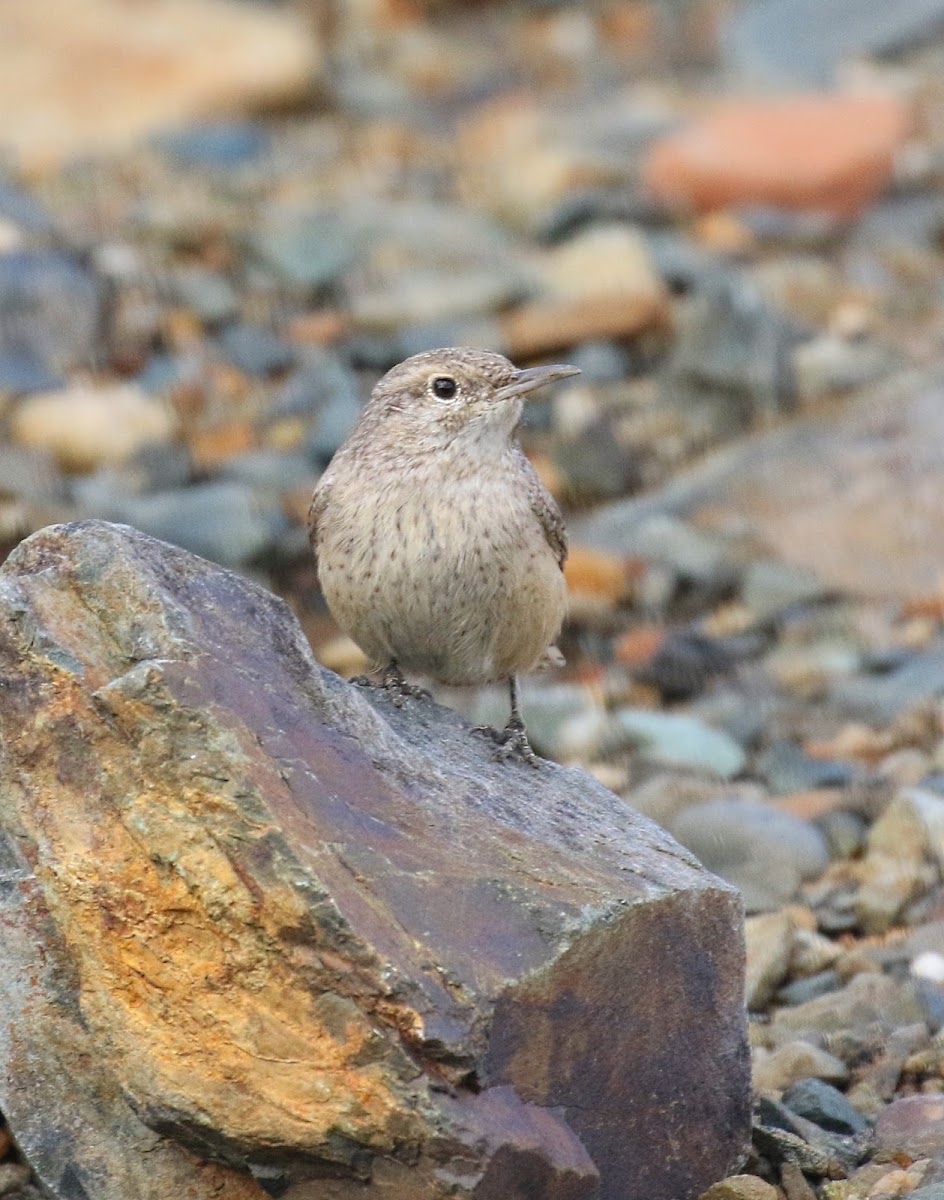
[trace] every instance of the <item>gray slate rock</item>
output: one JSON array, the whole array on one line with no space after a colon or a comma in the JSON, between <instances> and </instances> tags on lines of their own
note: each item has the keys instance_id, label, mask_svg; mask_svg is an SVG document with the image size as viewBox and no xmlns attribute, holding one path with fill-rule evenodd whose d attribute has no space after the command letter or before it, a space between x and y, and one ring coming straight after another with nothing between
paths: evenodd
<instances>
[{"instance_id":1,"label":"gray slate rock","mask_svg":"<svg viewBox=\"0 0 944 1200\"><path fill-rule=\"evenodd\" d=\"M351 432L361 411L362 399L357 375L334 355L327 351L308 348L297 370L285 381L276 397L269 418L270 422L289 417L300 417L311 422L312 430L308 440L308 449L315 461L326 464Z\"/></svg>"},{"instance_id":2,"label":"gray slate rock","mask_svg":"<svg viewBox=\"0 0 944 1200\"><path fill-rule=\"evenodd\" d=\"M896 0L892 5L883 0L778 0L754 0L735 15L722 41L735 65L751 76L770 82L826 86L833 84L839 64L859 57L888 55L905 50L944 33L944 3L940 0Z\"/></svg>"},{"instance_id":3,"label":"gray slate rock","mask_svg":"<svg viewBox=\"0 0 944 1200\"><path fill-rule=\"evenodd\" d=\"M801 882L819 875L829 862L828 848L819 830L798 818L760 803L734 799L721 799L686 809L669 825L673 834L709 868L742 890L747 912L770 911L793 898Z\"/></svg>"},{"instance_id":4,"label":"gray slate rock","mask_svg":"<svg viewBox=\"0 0 944 1200\"><path fill-rule=\"evenodd\" d=\"M640 759L650 763L690 770L723 779L729 779L739 774L745 763L744 750L724 731L711 728L695 718L682 714L646 709L624 708L615 713L605 739L613 746L635 746Z\"/></svg>"},{"instance_id":5,"label":"gray slate rock","mask_svg":"<svg viewBox=\"0 0 944 1200\"><path fill-rule=\"evenodd\" d=\"M731 528L741 528L742 546L766 544L776 557L817 575L826 593L849 592L872 598L901 600L931 593L944 555L944 530L936 497L944 465L944 383L940 374L906 371L815 418L739 440L710 455L654 493L604 505L587 518L572 523L572 537L592 545L638 553L635 544L660 521L675 527L698 525L702 544L727 543L731 559ZM940 682L940 661L935 663L939 681L929 680L924 666L915 665L915 679L902 679L901 694L928 695ZM895 688L890 679L866 681L879 699ZM868 481L868 487L849 489L850 477ZM917 663L926 664L932 655L922 654Z\"/></svg>"},{"instance_id":6,"label":"gray slate rock","mask_svg":"<svg viewBox=\"0 0 944 1200\"><path fill-rule=\"evenodd\" d=\"M262 326L247 324L239 324L225 328L220 336L220 344L227 359L243 372L255 376L264 377L288 370L294 364L296 353L294 348L285 343L276 333Z\"/></svg>"},{"instance_id":7,"label":"gray slate rock","mask_svg":"<svg viewBox=\"0 0 944 1200\"><path fill-rule=\"evenodd\" d=\"M358 250L353 235L342 220L330 214L305 213L269 222L253 233L249 241L249 252L281 284L304 298L311 298L338 279L355 259Z\"/></svg>"},{"instance_id":8,"label":"gray slate rock","mask_svg":"<svg viewBox=\"0 0 944 1200\"><path fill-rule=\"evenodd\" d=\"M765 304L754 288L720 273L704 283L691 300L683 316L675 346L661 384L662 403L678 413L694 446L708 446L750 428L757 416L769 417L792 408L795 391L790 354L797 338L786 319Z\"/></svg>"},{"instance_id":9,"label":"gray slate rock","mask_svg":"<svg viewBox=\"0 0 944 1200\"><path fill-rule=\"evenodd\" d=\"M757 766L774 795L814 789L847 786L854 776L851 767L843 762L810 758L795 742L779 741L770 746L760 757Z\"/></svg>"},{"instance_id":10,"label":"gray slate rock","mask_svg":"<svg viewBox=\"0 0 944 1200\"><path fill-rule=\"evenodd\" d=\"M51 387L71 368L92 366L101 331L104 297L98 281L72 255L52 250L23 250L0 255L0 391L27 392Z\"/></svg>"},{"instance_id":11,"label":"gray slate rock","mask_svg":"<svg viewBox=\"0 0 944 1200\"><path fill-rule=\"evenodd\" d=\"M271 549L286 520L275 507L264 507L255 492L244 483L222 480L142 496L116 497L111 512L104 514L228 567L245 567L258 559Z\"/></svg>"},{"instance_id":12,"label":"gray slate rock","mask_svg":"<svg viewBox=\"0 0 944 1200\"><path fill-rule=\"evenodd\" d=\"M783 1095L782 1102L794 1112L826 1130L850 1136L865 1133L871 1128L871 1124L848 1100L838 1089L819 1079L810 1078L796 1081Z\"/></svg>"}]
</instances>

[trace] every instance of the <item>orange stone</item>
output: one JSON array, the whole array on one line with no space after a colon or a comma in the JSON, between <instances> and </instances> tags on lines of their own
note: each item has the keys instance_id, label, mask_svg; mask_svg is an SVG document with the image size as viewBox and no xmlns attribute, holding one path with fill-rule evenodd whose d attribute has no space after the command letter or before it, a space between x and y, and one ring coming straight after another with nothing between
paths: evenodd
<instances>
[{"instance_id":1,"label":"orange stone","mask_svg":"<svg viewBox=\"0 0 944 1200\"><path fill-rule=\"evenodd\" d=\"M499 327L504 350L512 360L535 357L587 341L606 339L630 339L649 332L665 332L670 328L671 316L668 300L661 295L633 296L616 291L575 298L542 299L527 303L506 313L500 318Z\"/></svg>"},{"instance_id":2,"label":"orange stone","mask_svg":"<svg viewBox=\"0 0 944 1200\"><path fill-rule=\"evenodd\" d=\"M638 668L648 664L664 643L667 631L665 627L660 625L643 625L627 631L617 640L615 651L616 660L625 665Z\"/></svg>"},{"instance_id":3,"label":"orange stone","mask_svg":"<svg viewBox=\"0 0 944 1200\"><path fill-rule=\"evenodd\" d=\"M656 143L643 166L644 183L655 196L671 205L700 212L741 204L763 204L787 209L828 212L843 218L852 218L870 204L891 181L895 155L908 133L911 113L905 101L893 96L800 96L729 103Z\"/></svg>"},{"instance_id":4,"label":"orange stone","mask_svg":"<svg viewBox=\"0 0 944 1200\"><path fill-rule=\"evenodd\" d=\"M193 433L188 440L195 465L201 468L207 468L220 465L234 455L247 452L255 448L257 444L257 436L254 428L250 422L243 420L237 420Z\"/></svg>"},{"instance_id":5,"label":"orange stone","mask_svg":"<svg viewBox=\"0 0 944 1200\"><path fill-rule=\"evenodd\" d=\"M578 596L590 597L604 601L609 605L616 606L632 589L631 571L625 558L582 546L572 546L564 566L564 572L571 598Z\"/></svg>"},{"instance_id":6,"label":"orange stone","mask_svg":"<svg viewBox=\"0 0 944 1200\"><path fill-rule=\"evenodd\" d=\"M299 314L288 324L288 337L294 342L302 344L314 344L321 345L335 343L350 333L350 323L344 315L336 311L327 308Z\"/></svg>"}]
</instances>

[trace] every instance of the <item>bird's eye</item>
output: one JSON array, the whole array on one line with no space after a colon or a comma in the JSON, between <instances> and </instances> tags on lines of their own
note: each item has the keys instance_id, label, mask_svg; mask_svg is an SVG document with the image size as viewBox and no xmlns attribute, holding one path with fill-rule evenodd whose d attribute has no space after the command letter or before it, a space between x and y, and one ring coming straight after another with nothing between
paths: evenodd
<instances>
[{"instance_id":1,"label":"bird's eye","mask_svg":"<svg viewBox=\"0 0 944 1200\"><path fill-rule=\"evenodd\" d=\"M447 376L440 376L433 379L431 387L434 395L439 399L448 400L453 398L456 394L458 390L458 384L454 378Z\"/></svg>"}]
</instances>

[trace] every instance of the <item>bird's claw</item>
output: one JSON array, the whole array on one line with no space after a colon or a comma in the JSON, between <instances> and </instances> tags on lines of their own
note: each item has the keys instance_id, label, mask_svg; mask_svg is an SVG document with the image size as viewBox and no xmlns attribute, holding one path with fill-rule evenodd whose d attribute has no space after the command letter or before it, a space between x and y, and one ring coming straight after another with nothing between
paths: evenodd
<instances>
[{"instance_id":1,"label":"bird's claw","mask_svg":"<svg viewBox=\"0 0 944 1200\"><path fill-rule=\"evenodd\" d=\"M540 766L540 760L531 747L524 724L520 722L511 721L503 730L486 725L473 726L473 732L489 737L497 746L495 756L498 761L518 760L536 768Z\"/></svg>"},{"instance_id":2,"label":"bird's claw","mask_svg":"<svg viewBox=\"0 0 944 1200\"><path fill-rule=\"evenodd\" d=\"M389 697L394 706L400 708L406 698L428 699L432 695L429 691L416 685L410 684L399 671L393 668L388 668L384 673L381 679L377 680L367 675L360 675L352 677L349 682L355 686L377 688L384 690Z\"/></svg>"}]
</instances>

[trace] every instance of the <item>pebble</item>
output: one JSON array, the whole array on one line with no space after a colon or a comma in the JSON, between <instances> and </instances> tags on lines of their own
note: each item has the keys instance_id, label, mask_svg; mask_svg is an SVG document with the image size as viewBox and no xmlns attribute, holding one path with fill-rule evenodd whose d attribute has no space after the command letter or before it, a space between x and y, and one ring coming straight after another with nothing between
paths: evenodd
<instances>
[{"instance_id":1,"label":"pebble","mask_svg":"<svg viewBox=\"0 0 944 1200\"><path fill-rule=\"evenodd\" d=\"M575 236L547 251L540 267L541 280L547 295L558 298L574 299L599 295L609 296L614 304L624 297L641 296L659 300L665 296L665 286L652 261L647 241L641 232L621 224L596 224L578 232Z\"/></svg>"},{"instance_id":2,"label":"pebble","mask_svg":"<svg viewBox=\"0 0 944 1200\"><path fill-rule=\"evenodd\" d=\"M745 923L746 963L745 993L747 1006L750 1011L759 1012L764 1009L789 972L795 936L795 924L789 912L782 910L748 917Z\"/></svg>"},{"instance_id":3,"label":"pebble","mask_svg":"<svg viewBox=\"0 0 944 1200\"><path fill-rule=\"evenodd\" d=\"M732 539L699 529L684 520L667 512L652 509L651 504L624 500L601 508L588 519L572 523L572 534L577 541L669 567L679 580L707 592L722 591L731 585L736 577Z\"/></svg>"},{"instance_id":4,"label":"pebble","mask_svg":"<svg viewBox=\"0 0 944 1200\"><path fill-rule=\"evenodd\" d=\"M54 231L54 223L49 213L36 197L27 190L0 176L0 215L4 220L25 233L40 235L48 235Z\"/></svg>"},{"instance_id":5,"label":"pebble","mask_svg":"<svg viewBox=\"0 0 944 1200\"><path fill-rule=\"evenodd\" d=\"M841 947L835 942L819 933L813 928L801 928L797 929L794 940L791 967L793 973L802 976L818 974L835 964L842 952ZM811 921L815 926L815 916L810 914Z\"/></svg>"},{"instance_id":6,"label":"pebble","mask_svg":"<svg viewBox=\"0 0 944 1200\"><path fill-rule=\"evenodd\" d=\"M861 660L859 648L842 637L827 637L808 642L782 641L767 658L767 666L772 676L782 687L799 696L810 699L817 698L829 692L836 681L856 676Z\"/></svg>"},{"instance_id":7,"label":"pebble","mask_svg":"<svg viewBox=\"0 0 944 1200\"><path fill-rule=\"evenodd\" d=\"M883 1106L892 1099L899 1084L905 1063L915 1055L925 1052L930 1048L928 1027L923 1020L894 1029L884 1041L880 1054L874 1057L874 1046L867 1060L859 1064L855 1074L855 1081L849 1089L849 1098L857 1108L873 1117L882 1111ZM915 989L919 1002L923 999L920 983Z\"/></svg>"},{"instance_id":8,"label":"pebble","mask_svg":"<svg viewBox=\"0 0 944 1200\"><path fill-rule=\"evenodd\" d=\"M854 774L848 764L842 762L810 758L796 743L780 740L769 747L758 759L757 768L773 794L779 795L824 788L841 788L849 785Z\"/></svg>"},{"instance_id":9,"label":"pebble","mask_svg":"<svg viewBox=\"0 0 944 1200\"><path fill-rule=\"evenodd\" d=\"M811 572L781 560L759 559L748 564L742 578L741 597L744 604L760 620L766 619L794 606L809 604L824 596L823 583Z\"/></svg>"},{"instance_id":10,"label":"pebble","mask_svg":"<svg viewBox=\"0 0 944 1200\"><path fill-rule=\"evenodd\" d=\"M301 418L306 423L306 448L316 462L324 466L350 434L362 409L362 399L357 375L332 352L310 347L305 350L298 368L282 385L267 416L267 423L270 429L285 421Z\"/></svg>"},{"instance_id":11,"label":"pebble","mask_svg":"<svg viewBox=\"0 0 944 1200\"><path fill-rule=\"evenodd\" d=\"M460 196L519 229L534 230L547 226L559 204L577 191L613 183L613 170L587 144L586 129L569 131L553 112L546 111L535 97L519 91L488 101L461 122L458 144Z\"/></svg>"},{"instance_id":12,"label":"pebble","mask_svg":"<svg viewBox=\"0 0 944 1200\"><path fill-rule=\"evenodd\" d=\"M277 492L285 492L308 485L313 490L317 475L307 454L280 451L271 449L261 449L229 457L221 466L219 472L220 477L243 483L256 490L262 489Z\"/></svg>"},{"instance_id":13,"label":"pebble","mask_svg":"<svg viewBox=\"0 0 944 1200\"><path fill-rule=\"evenodd\" d=\"M243 166L265 154L270 145L270 137L262 126L246 121L231 121L197 124L169 133L162 134L154 139L154 145L187 167L230 168Z\"/></svg>"},{"instance_id":14,"label":"pebble","mask_svg":"<svg viewBox=\"0 0 944 1200\"><path fill-rule=\"evenodd\" d=\"M778 991L776 995L777 1004L799 1005L819 996L838 990L843 982L836 971L825 970L793 980Z\"/></svg>"},{"instance_id":15,"label":"pebble","mask_svg":"<svg viewBox=\"0 0 944 1200\"><path fill-rule=\"evenodd\" d=\"M592 620L594 613L610 614L614 608L633 594L633 565L631 560L579 545L571 545L564 566L565 579L567 584L571 619L575 619L574 614L579 613L578 620Z\"/></svg>"},{"instance_id":16,"label":"pebble","mask_svg":"<svg viewBox=\"0 0 944 1200\"><path fill-rule=\"evenodd\" d=\"M525 289L520 277L514 272L500 268L464 269L458 278L452 271L435 268L411 267L384 279L372 279L368 287L349 295L350 312L356 328L372 332L391 333L404 326L429 327L460 319L494 313L519 299ZM419 339L415 331L409 349L411 353L443 345L439 333ZM455 339L465 343L470 340L466 335Z\"/></svg>"},{"instance_id":17,"label":"pebble","mask_svg":"<svg viewBox=\"0 0 944 1200\"><path fill-rule=\"evenodd\" d=\"M846 1136L822 1129L819 1125L795 1113L785 1104L770 1097L760 1097L757 1106L758 1125L754 1131L755 1142L760 1149L768 1148L774 1152L774 1159L791 1159L810 1173L820 1175L831 1174L830 1164L836 1164L847 1170L859 1161L861 1154L858 1144ZM763 1128L767 1136L758 1138L759 1128ZM778 1132L788 1137L777 1137Z\"/></svg>"},{"instance_id":18,"label":"pebble","mask_svg":"<svg viewBox=\"0 0 944 1200\"><path fill-rule=\"evenodd\" d=\"M586 341L574 349L569 356L569 362L581 371L581 379L584 383L593 385L608 384L625 380L634 374L634 361L627 348L615 341L609 340Z\"/></svg>"},{"instance_id":19,"label":"pebble","mask_svg":"<svg viewBox=\"0 0 944 1200\"><path fill-rule=\"evenodd\" d=\"M768 84L806 84L820 87L834 84L838 68L844 63L876 54L894 53L937 36L944 16L943 0L897 0L893 10L881 0L831 0L827 6L815 0L755 0L736 12L730 21L722 43L734 65L751 77Z\"/></svg>"},{"instance_id":20,"label":"pebble","mask_svg":"<svg viewBox=\"0 0 944 1200\"><path fill-rule=\"evenodd\" d=\"M273 331L262 326L247 324L237 324L226 327L220 335L220 344L225 357L240 370L247 374L259 377L266 377L284 373L295 363L296 351Z\"/></svg>"},{"instance_id":21,"label":"pebble","mask_svg":"<svg viewBox=\"0 0 944 1200\"><path fill-rule=\"evenodd\" d=\"M872 1124L861 1114L854 1107L838 1089L818 1078L799 1079L784 1093L782 1100L792 1111L829 1131L852 1136L868 1132Z\"/></svg>"},{"instance_id":22,"label":"pebble","mask_svg":"<svg viewBox=\"0 0 944 1200\"><path fill-rule=\"evenodd\" d=\"M660 381L660 402L682 422L692 446L707 446L750 428L757 417L769 417L791 408L795 391L791 357L795 333L783 316L766 306L758 291L735 277L718 273L695 292L682 311L673 351Z\"/></svg>"},{"instance_id":23,"label":"pebble","mask_svg":"<svg viewBox=\"0 0 944 1200\"><path fill-rule=\"evenodd\" d=\"M874 1131L874 1140L876 1148L891 1154L907 1154L913 1158L932 1157L944 1154L944 1096L935 1096L912 1095L895 1099L879 1114Z\"/></svg>"},{"instance_id":24,"label":"pebble","mask_svg":"<svg viewBox=\"0 0 944 1200\"><path fill-rule=\"evenodd\" d=\"M909 106L893 94L857 95L809 95L769 99L730 101L655 144L642 168L645 183L656 196L674 206L701 211L741 204L761 204L790 209L825 211L851 219L868 206L891 181L895 153L905 141L910 121Z\"/></svg>"},{"instance_id":25,"label":"pebble","mask_svg":"<svg viewBox=\"0 0 944 1200\"><path fill-rule=\"evenodd\" d=\"M659 765L699 771L725 779L733 778L743 770L746 761L743 749L726 733L713 729L688 716L651 710L624 708L614 714L610 736L627 745L636 744L638 755L645 761Z\"/></svg>"},{"instance_id":26,"label":"pebble","mask_svg":"<svg viewBox=\"0 0 944 1200\"><path fill-rule=\"evenodd\" d=\"M847 680L837 679L831 688L831 696L851 714L879 725L889 724L896 716L940 695L944 686L944 648L937 643L920 655L908 657L898 668L881 675L865 676L859 675ZM875 580L861 579L867 590L875 587ZM899 572L908 570L908 564L899 559L897 568ZM829 536L840 539L846 534L835 529ZM892 533L887 527L882 533L882 537ZM912 512L912 517L920 523L921 517Z\"/></svg>"},{"instance_id":27,"label":"pebble","mask_svg":"<svg viewBox=\"0 0 944 1200\"><path fill-rule=\"evenodd\" d=\"M75 256L56 250L24 249L0 255L0 393L38 391L54 385L71 368L91 366L97 354L104 300L100 285Z\"/></svg>"},{"instance_id":28,"label":"pebble","mask_svg":"<svg viewBox=\"0 0 944 1200\"><path fill-rule=\"evenodd\" d=\"M554 456L554 462L564 478L569 492L584 501L609 499L634 493L639 489L641 478L638 457L631 449L623 445L610 419L602 417L568 438L561 440Z\"/></svg>"},{"instance_id":29,"label":"pebble","mask_svg":"<svg viewBox=\"0 0 944 1200\"><path fill-rule=\"evenodd\" d=\"M536 294L540 287L539 272L511 236L484 216L443 205L415 202L381 205L366 203L347 212L346 221L359 243L358 266L345 277L347 303L356 329L388 334L418 326L429 326L489 315Z\"/></svg>"},{"instance_id":30,"label":"pebble","mask_svg":"<svg viewBox=\"0 0 944 1200\"><path fill-rule=\"evenodd\" d=\"M798 346L793 353L792 363L798 398L803 405L812 406L815 401L831 395L849 393L882 379L900 366L900 359L886 348L872 342L846 339L829 333Z\"/></svg>"},{"instance_id":31,"label":"pebble","mask_svg":"<svg viewBox=\"0 0 944 1200\"><path fill-rule=\"evenodd\" d=\"M0 1164L0 1196L10 1195L29 1185L33 1174L28 1167L22 1163L8 1162Z\"/></svg>"},{"instance_id":32,"label":"pebble","mask_svg":"<svg viewBox=\"0 0 944 1200\"><path fill-rule=\"evenodd\" d=\"M273 511L264 511L253 490L244 484L230 481L218 481L137 497L129 497L123 503L119 519L153 536L172 543L227 567L245 567L257 560L272 546L282 523Z\"/></svg>"},{"instance_id":33,"label":"pebble","mask_svg":"<svg viewBox=\"0 0 944 1200\"><path fill-rule=\"evenodd\" d=\"M747 783L725 784L692 775L673 773L656 773L634 790L629 798L634 807L661 825L670 828L678 815L689 808L726 797L734 797L756 802L762 795L762 791L756 785Z\"/></svg>"},{"instance_id":34,"label":"pebble","mask_svg":"<svg viewBox=\"0 0 944 1200\"><path fill-rule=\"evenodd\" d=\"M65 497L65 483L54 459L50 453L0 443L0 495L38 503L60 502Z\"/></svg>"},{"instance_id":35,"label":"pebble","mask_svg":"<svg viewBox=\"0 0 944 1200\"><path fill-rule=\"evenodd\" d=\"M869 853L886 854L918 861L926 856L935 861L939 868L944 869L944 798L922 788L906 788L892 800L871 829L868 840Z\"/></svg>"},{"instance_id":36,"label":"pebble","mask_svg":"<svg viewBox=\"0 0 944 1200\"><path fill-rule=\"evenodd\" d=\"M767 303L804 324L816 328L825 327L846 294L842 274L830 260L820 255L808 254L784 254L762 260L750 269L749 278Z\"/></svg>"},{"instance_id":37,"label":"pebble","mask_svg":"<svg viewBox=\"0 0 944 1200\"><path fill-rule=\"evenodd\" d=\"M799 1080L815 1078L836 1084L843 1084L849 1079L849 1070L843 1062L823 1048L801 1040L786 1043L769 1052L760 1047L754 1058L753 1077L755 1089L762 1093L781 1093Z\"/></svg>"},{"instance_id":38,"label":"pebble","mask_svg":"<svg viewBox=\"0 0 944 1200\"><path fill-rule=\"evenodd\" d=\"M627 340L652 335L663 340L671 325L670 310L667 299L660 295L627 295L616 302L606 293L574 298L543 298L517 306L498 316L498 343L512 360L540 357L583 342L611 339Z\"/></svg>"},{"instance_id":39,"label":"pebble","mask_svg":"<svg viewBox=\"0 0 944 1200\"><path fill-rule=\"evenodd\" d=\"M850 859L862 850L866 840L866 824L860 814L839 810L826 813L815 822L826 837L832 857L838 859Z\"/></svg>"},{"instance_id":40,"label":"pebble","mask_svg":"<svg viewBox=\"0 0 944 1200\"><path fill-rule=\"evenodd\" d=\"M176 273L172 281L172 292L178 302L193 312L207 325L217 325L232 318L239 309L239 298L235 289L228 279L216 272L201 267L191 267Z\"/></svg>"},{"instance_id":41,"label":"pebble","mask_svg":"<svg viewBox=\"0 0 944 1200\"><path fill-rule=\"evenodd\" d=\"M672 823L671 832L711 870L742 889L747 912L765 912L775 909L795 896L801 882L819 875L828 863L828 850L822 834L814 827L794 817L763 804L740 800L723 799L685 810Z\"/></svg>"},{"instance_id":42,"label":"pebble","mask_svg":"<svg viewBox=\"0 0 944 1200\"><path fill-rule=\"evenodd\" d=\"M90 471L102 466L123 463L149 443L168 443L176 434L177 420L166 404L133 384L113 383L96 385L76 384L66 390L24 397L13 414L11 425L13 437L22 446L52 454L64 470L76 472Z\"/></svg>"},{"instance_id":43,"label":"pebble","mask_svg":"<svg viewBox=\"0 0 944 1200\"><path fill-rule=\"evenodd\" d=\"M639 666L634 673L636 679L658 690L664 702L668 703L690 699L699 694L714 679L732 672L734 664L733 656L723 642L704 635L695 630L670 630L661 641L650 659Z\"/></svg>"},{"instance_id":44,"label":"pebble","mask_svg":"<svg viewBox=\"0 0 944 1200\"><path fill-rule=\"evenodd\" d=\"M939 879L944 851L944 799L928 791L912 788L905 789L895 797L872 827L868 836L866 855L855 871L859 886L855 899L855 910L864 929L871 933L879 933L889 928L910 903L927 893Z\"/></svg>"},{"instance_id":45,"label":"pebble","mask_svg":"<svg viewBox=\"0 0 944 1200\"><path fill-rule=\"evenodd\" d=\"M314 298L328 285L338 280L357 258L357 247L353 234L338 217L323 213L302 214L291 217L286 215L263 224L261 228L254 230L248 240L249 253L262 265L269 270L277 281L304 298Z\"/></svg>"},{"instance_id":46,"label":"pebble","mask_svg":"<svg viewBox=\"0 0 944 1200\"><path fill-rule=\"evenodd\" d=\"M768 1042L773 1048L800 1039L823 1044L844 1061L855 1060L870 1037L874 1040L896 1028L922 1020L921 1008L913 989L877 972L866 972L854 976L841 990L809 1000L804 1004L777 1011L765 1031Z\"/></svg>"},{"instance_id":47,"label":"pebble","mask_svg":"<svg viewBox=\"0 0 944 1200\"><path fill-rule=\"evenodd\" d=\"M778 1200L778 1190L755 1175L735 1175L713 1185L699 1197L699 1200Z\"/></svg>"}]
</instances>

